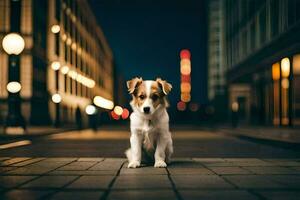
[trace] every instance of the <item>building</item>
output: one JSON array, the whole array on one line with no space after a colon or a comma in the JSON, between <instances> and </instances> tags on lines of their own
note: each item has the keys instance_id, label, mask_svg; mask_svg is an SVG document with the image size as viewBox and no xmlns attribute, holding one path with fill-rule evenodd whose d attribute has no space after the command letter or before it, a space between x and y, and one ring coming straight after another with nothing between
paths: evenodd
<instances>
[{"instance_id":1,"label":"building","mask_svg":"<svg viewBox=\"0 0 300 200\"><path fill-rule=\"evenodd\" d=\"M36 125L57 122L68 124L76 123L76 113L80 115L84 123L88 120L84 111L86 106L93 103L93 97L99 96L108 101L113 101L113 60L112 53L101 29L98 25L86 0L48 0L43 1L35 0L20 0L19 6L20 12L20 33L23 37L25 41L25 48L20 57L20 82L22 86L20 93L22 103L21 110L24 117L28 123ZM2 119L4 119L8 109L7 105L8 93L6 87L8 80L8 56L1 49L0 56L0 108ZM10 15L12 8L12 0L0 0L0 40L11 31Z\"/></svg>"},{"instance_id":2,"label":"building","mask_svg":"<svg viewBox=\"0 0 300 200\"><path fill-rule=\"evenodd\" d=\"M226 94L227 96L226 73L226 69L224 53L224 32L225 34L224 25L224 0L210 0L208 3L208 100L214 107L215 112L215 116L220 119L225 117L227 113L225 108L227 107Z\"/></svg>"},{"instance_id":3,"label":"building","mask_svg":"<svg viewBox=\"0 0 300 200\"><path fill-rule=\"evenodd\" d=\"M289 125L300 125L300 22L300 14L298 10L300 5L300 1L296 0L225 0L225 18L226 64L228 69L227 76L229 91L229 98L228 109L235 103L238 103L240 120L245 123L264 125L286 126Z\"/></svg>"}]
</instances>

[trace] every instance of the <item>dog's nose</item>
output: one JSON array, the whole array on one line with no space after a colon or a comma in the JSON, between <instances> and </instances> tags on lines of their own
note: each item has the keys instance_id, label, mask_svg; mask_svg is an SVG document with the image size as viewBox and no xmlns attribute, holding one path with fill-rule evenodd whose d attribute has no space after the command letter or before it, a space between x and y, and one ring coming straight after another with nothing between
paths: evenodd
<instances>
[{"instance_id":1,"label":"dog's nose","mask_svg":"<svg viewBox=\"0 0 300 200\"><path fill-rule=\"evenodd\" d=\"M148 114L150 111L150 107L145 107L143 108L144 112L144 113Z\"/></svg>"}]
</instances>

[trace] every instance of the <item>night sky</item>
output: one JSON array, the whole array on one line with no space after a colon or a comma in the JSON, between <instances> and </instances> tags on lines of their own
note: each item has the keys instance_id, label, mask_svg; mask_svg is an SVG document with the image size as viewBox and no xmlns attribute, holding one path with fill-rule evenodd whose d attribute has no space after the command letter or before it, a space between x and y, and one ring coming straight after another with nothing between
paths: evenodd
<instances>
[{"instance_id":1,"label":"night sky","mask_svg":"<svg viewBox=\"0 0 300 200\"><path fill-rule=\"evenodd\" d=\"M122 75L126 81L127 80L139 75L145 79L153 79L160 77L169 81L173 86L173 90L170 95L171 105L176 103L180 98L180 62L179 53L181 49L185 48L190 49L192 56L191 60L192 66L192 102L206 103L207 83L207 75L206 62L207 64L206 11L205 2L200 0L163 0L165 1L154 0L90 0L91 6L113 52L116 66L117 73Z\"/></svg>"}]
</instances>

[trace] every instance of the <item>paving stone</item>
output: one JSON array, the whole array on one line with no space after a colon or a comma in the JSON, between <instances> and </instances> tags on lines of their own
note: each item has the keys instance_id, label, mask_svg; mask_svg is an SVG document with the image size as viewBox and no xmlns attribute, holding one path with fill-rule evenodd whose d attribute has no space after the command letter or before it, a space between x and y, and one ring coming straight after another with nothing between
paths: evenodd
<instances>
[{"instance_id":1,"label":"paving stone","mask_svg":"<svg viewBox=\"0 0 300 200\"><path fill-rule=\"evenodd\" d=\"M273 176L268 176L268 178L276 182L284 185L288 187L289 188L291 188L300 189L300 175L271 175Z\"/></svg>"},{"instance_id":2,"label":"paving stone","mask_svg":"<svg viewBox=\"0 0 300 200\"><path fill-rule=\"evenodd\" d=\"M300 174L300 171L295 170L283 167L275 166L273 167L242 167L256 174Z\"/></svg>"},{"instance_id":3,"label":"paving stone","mask_svg":"<svg viewBox=\"0 0 300 200\"><path fill-rule=\"evenodd\" d=\"M232 199L239 200L258 200L259 198L251 194L246 191L228 190L209 190L205 191L193 190L180 190L179 192L183 198L183 199L188 200L197 200L201 199L208 200L221 200L219 199L226 200L234 200Z\"/></svg>"},{"instance_id":4,"label":"paving stone","mask_svg":"<svg viewBox=\"0 0 300 200\"><path fill-rule=\"evenodd\" d=\"M118 170L122 167L120 166L126 161L123 159L107 159L95 165L88 170Z\"/></svg>"},{"instance_id":5,"label":"paving stone","mask_svg":"<svg viewBox=\"0 0 300 200\"><path fill-rule=\"evenodd\" d=\"M77 176L42 176L37 179L30 182L20 187L25 188L61 188L67 184L71 182L77 178Z\"/></svg>"},{"instance_id":6,"label":"paving stone","mask_svg":"<svg viewBox=\"0 0 300 200\"><path fill-rule=\"evenodd\" d=\"M75 161L77 162L73 162L69 164L59 168L58 170L85 170L91 167L97 163L98 162L84 161Z\"/></svg>"},{"instance_id":7,"label":"paving stone","mask_svg":"<svg viewBox=\"0 0 300 200\"><path fill-rule=\"evenodd\" d=\"M41 175L53 170L52 168L40 167L21 167L19 168L18 168L14 170L12 170L5 172L5 174L22 175Z\"/></svg>"},{"instance_id":8,"label":"paving stone","mask_svg":"<svg viewBox=\"0 0 300 200\"><path fill-rule=\"evenodd\" d=\"M5 172L16 169L18 167L12 167L8 166L10 167L0 167L0 173Z\"/></svg>"},{"instance_id":9,"label":"paving stone","mask_svg":"<svg viewBox=\"0 0 300 200\"><path fill-rule=\"evenodd\" d=\"M0 188L8 188L15 187L28 181L29 181L33 179L37 177L35 176L0 176Z\"/></svg>"},{"instance_id":10,"label":"paving stone","mask_svg":"<svg viewBox=\"0 0 300 200\"><path fill-rule=\"evenodd\" d=\"M204 189L224 189L233 188L233 186L218 176L216 175L172 175L171 177L175 183L176 187L180 189L194 189L199 188Z\"/></svg>"},{"instance_id":11,"label":"paving stone","mask_svg":"<svg viewBox=\"0 0 300 200\"><path fill-rule=\"evenodd\" d=\"M275 165L270 162L268 162L255 158L226 158L228 159L224 159L228 162L232 163L234 167L235 166L273 166Z\"/></svg>"},{"instance_id":12,"label":"paving stone","mask_svg":"<svg viewBox=\"0 0 300 200\"><path fill-rule=\"evenodd\" d=\"M110 200L129 200L127 199L134 200L142 200L140 199L147 200L151 200L156 199L163 200L176 199L175 193L171 190L170 189L166 190L154 190L156 191L148 190L134 190L118 191L112 190L109 195L107 199Z\"/></svg>"},{"instance_id":13,"label":"paving stone","mask_svg":"<svg viewBox=\"0 0 300 200\"><path fill-rule=\"evenodd\" d=\"M270 188L268 189L273 188L275 189L280 188L286 188L284 185L277 183L269 179L268 178L267 176L253 175L234 175L230 176L228 175L223 177L233 184L240 188L249 188L253 189L260 188Z\"/></svg>"},{"instance_id":14,"label":"paving stone","mask_svg":"<svg viewBox=\"0 0 300 200\"><path fill-rule=\"evenodd\" d=\"M39 199L51 193L53 191L49 190L47 191L35 190L29 190L15 189L10 191L0 196L0 199L18 200L26 200Z\"/></svg>"},{"instance_id":15,"label":"paving stone","mask_svg":"<svg viewBox=\"0 0 300 200\"><path fill-rule=\"evenodd\" d=\"M230 162L227 162L226 160L219 158L194 158L193 160L200 163L205 166L234 166L234 164Z\"/></svg>"},{"instance_id":16,"label":"paving stone","mask_svg":"<svg viewBox=\"0 0 300 200\"><path fill-rule=\"evenodd\" d=\"M94 157L92 157L88 158L90 157L86 157L84 158L80 158L76 161L89 161L96 162L100 162L104 160L104 158Z\"/></svg>"},{"instance_id":17,"label":"paving stone","mask_svg":"<svg viewBox=\"0 0 300 200\"><path fill-rule=\"evenodd\" d=\"M168 166L168 168L194 168L203 167L203 165L199 162L198 162L191 160L180 160L176 161L172 161Z\"/></svg>"},{"instance_id":18,"label":"paving stone","mask_svg":"<svg viewBox=\"0 0 300 200\"><path fill-rule=\"evenodd\" d=\"M114 176L109 176L105 175L107 176L82 176L78 179L68 186L68 188L77 189L107 189Z\"/></svg>"},{"instance_id":19,"label":"paving stone","mask_svg":"<svg viewBox=\"0 0 300 200\"><path fill-rule=\"evenodd\" d=\"M32 158L26 157L19 157L15 158L12 158L7 160L1 161L0 162L0 166L6 166L14 164L20 162L31 159Z\"/></svg>"},{"instance_id":20,"label":"paving stone","mask_svg":"<svg viewBox=\"0 0 300 200\"><path fill-rule=\"evenodd\" d=\"M257 192L268 200L299 200L300 195L300 191L259 191Z\"/></svg>"},{"instance_id":21,"label":"paving stone","mask_svg":"<svg viewBox=\"0 0 300 200\"><path fill-rule=\"evenodd\" d=\"M155 168L152 166L150 167L144 167L132 169L133 168L122 168L122 170L120 172L121 175L129 175L133 174L136 175L141 174L141 175L145 174L150 175L150 174L167 175L167 172L165 168Z\"/></svg>"},{"instance_id":22,"label":"paving stone","mask_svg":"<svg viewBox=\"0 0 300 200\"><path fill-rule=\"evenodd\" d=\"M165 175L122 175L117 177L116 181L113 186L113 189L160 189L171 188L171 184L167 176Z\"/></svg>"},{"instance_id":23,"label":"paving stone","mask_svg":"<svg viewBox=\"0 0 300 200\"><path fill-rule=\"evenodd\" d=\"M210 166L212 167L207 167L216 173L217 174L221 175L236 174L236 175L241 174L254 174L252 173L251 172L240 167L216 167Z\"/></svg>"},{"instance_id":24,"label":"paving stone","mask_svg":"<svg viewBox=\"0 0 300 200\"><path fill-rule=\"evenodd\" d=\"M50 161L59 162L63 161L64 162L70 162L75 161L79 158L64 157L56 157L54 158L47 158L46 161Z\"/></svg>"},{"instance_id":25,"label":"paving stone","mask_svg":"<svg viewBox=\"0 0 300 200\"><path fill-rule=\"evenodd\" d=\"M46 175L116 175L118 171L114 170L116 171L100 170L80 170L82 171L78 170L74 171L70 170L65 171L63 170L54 170L56 171L52 171Z\"/></svg>"},{"instance_id":26,"label":"paving stone","mask_svg":"<svg viewBox=\"0 0 300 200\"><path fill-rule=\"evenodd\" d=\"M49 161L49 159L48 159L35 163L31 164L27 167L35 167L50 168L57 168L65 165L72 162L73 161Z\"/></svg>"},{"instance_id":27,"label":"paving stone","mask_svg":"<svg viewBox=\"0 0 300 200\"><path fill-rule=\"evenodd\" d=\"M49 199L62 200L68 200L66 199L75 200L80 200L84 199L91 200L99 200L103 193L102 191L62 191L64 192L60 192L54 195Z\"/></svg>"},{"instance_id":28,"label":"paving stone","mask_svg":"<svg viewBox=\"0 0 300 200\"><path fill-rule=\"evenodd\" d=\"M168 168L169 173L172 175L189 175L196 174L194 175L201 174L199 175L203 174L201 175L208 174L214 174L213 172L203 167L198 167L200 168Z\"/></svg>"},{"instance_id":29,"label":"paving stone","mask_svg":"<svg viewBox=\"0 0 300 200\"><path fill-rule=\"evenodd\" d=\"M19 162L15 164L9 165L11 166L15 166L20 167L35 163L39 162L40 161L46 159L44 158L36 158L28 160L27 160L20 162Z\"/></svg>"}]
</instances>

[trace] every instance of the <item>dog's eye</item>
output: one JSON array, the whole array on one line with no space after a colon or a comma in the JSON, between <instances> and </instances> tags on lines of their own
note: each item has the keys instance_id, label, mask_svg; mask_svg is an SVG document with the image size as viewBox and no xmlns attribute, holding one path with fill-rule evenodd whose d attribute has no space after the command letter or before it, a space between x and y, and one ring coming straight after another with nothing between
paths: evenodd
<instances>
[{"instance_id":1,"label":"dog's eye","mask_svg":"<svg viewBox=\"0 0 300 200\"><path fill-rule=\"evenodd\" d=\"M140 95L139 97L141 100L145 99L145 96L144 95Z\"/></svg>"},{"instance_id":2,"label":"dog's eye","mask_svg":"<svg viewBox=\"0 0 300 200\"><path fill-rule=\"evenodd\" d=\"M157 100L159 96L155 94L152 96L152 100L155 101Z\"/></svg>"}]
</instances>

